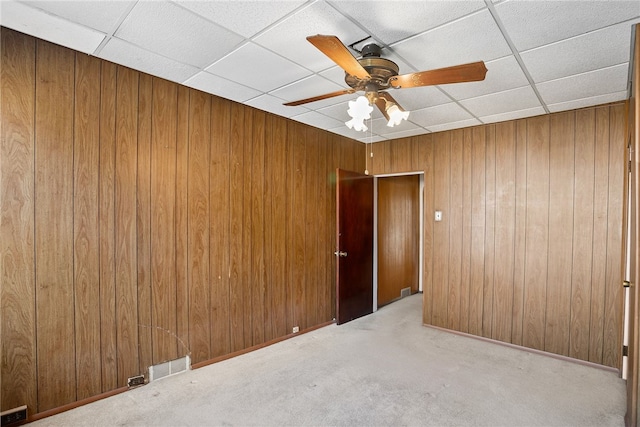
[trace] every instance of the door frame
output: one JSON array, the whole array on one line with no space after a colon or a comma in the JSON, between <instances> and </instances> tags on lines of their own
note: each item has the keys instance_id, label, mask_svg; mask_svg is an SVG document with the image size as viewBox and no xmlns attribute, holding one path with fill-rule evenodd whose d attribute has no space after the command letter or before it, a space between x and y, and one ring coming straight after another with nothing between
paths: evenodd
<instances>
[{"instance_id":1,"label":"door frame","mask_svg":"<svg viewBox=\"0 0 640 427\"><path fill-rule=\"evenodd\" d=\"M424 223L425 219L424 202L424 184L425 175L424 171L413 171L411 172L400 173L378 174L373 176L374 180L374 201L373 246L373 312L377 312L378 306L378 235L377 231L378 227L378 178L384 178L414 175L419 175L419 237L419 242L418 261L419 265L418 280L418 291L423 292L424 256Z\"/></svg>"}]
</instances>

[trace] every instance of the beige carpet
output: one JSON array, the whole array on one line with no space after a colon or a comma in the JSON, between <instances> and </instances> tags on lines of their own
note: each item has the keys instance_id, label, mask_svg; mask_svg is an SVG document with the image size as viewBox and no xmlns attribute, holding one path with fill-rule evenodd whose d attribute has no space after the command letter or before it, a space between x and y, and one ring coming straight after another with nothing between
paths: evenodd
<instances>
[{"instance_id":1,"label":"beige carpet","mask_svg":"<svg viewBox=\"0 0 640 427\"><path fill-rule=\"evenodd\" d=\"M421 326L421 293L391 304L371 315L340 326L332 325L230 360L165 378L116 396L32 423L36 426L114 425L131 426L215 426L219 425L302 426L397 426L401 425L450 426L624 426L625 384L615 373Z\"/></svg>"}]
</instances>

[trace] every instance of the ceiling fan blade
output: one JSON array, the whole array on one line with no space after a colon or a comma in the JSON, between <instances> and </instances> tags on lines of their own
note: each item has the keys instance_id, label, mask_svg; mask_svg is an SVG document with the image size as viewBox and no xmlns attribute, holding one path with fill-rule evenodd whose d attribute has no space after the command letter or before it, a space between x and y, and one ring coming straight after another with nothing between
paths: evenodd
<instances>
[{"instance_id":1,"label":"ceiling fan blade","mask_svg":"<svg viewBox=\"0 0 640 427\"><path fill-rule=\"evenodd\" d=\"M478 81L484 80L486 75L487 69L483 61L438 69L430 70L391 77L389 80L390 85L395 88L409 88L414 87L455 83Z\"/></svg>"},{"instance_id":2,"label":"ceiling fan blade","mask_svg":"<svg viewBox=\"0 0 640 427\"><path fill-rule=\"evenodd\" d=\"M339 91L313 97L295 101L282 104L288 106L296 106L325 99L342 95L347 94L351 94L356 91L353 89L347 89Z\"/></svg>"},{"instance_id":3,"label":"ceiling fan blade","mask_svg":"<svg viewBox=\"0 0 640 427\"><path fill-rule=\"evenodd\" d=\"M350 52L347 48L336 36L320 35L313 36L308 36L307 40L347 72L347 73L360 79L369 79L370 75Z\"/></svg>"}]
</instances>

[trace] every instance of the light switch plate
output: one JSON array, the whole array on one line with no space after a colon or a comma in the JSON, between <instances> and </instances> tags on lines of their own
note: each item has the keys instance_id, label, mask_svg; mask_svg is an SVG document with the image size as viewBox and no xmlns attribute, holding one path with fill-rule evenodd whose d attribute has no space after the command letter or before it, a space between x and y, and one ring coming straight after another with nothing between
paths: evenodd
<instances>
[{"instance_id":1,"label":"light switch plate","mask_svg":"<svg viewBox=\"0 0 640 427\"><path fill-rule=\"evenodd\" d=\"M435 221L442 221L442 211L435 211Z\"/></svg>"}]
</instances>

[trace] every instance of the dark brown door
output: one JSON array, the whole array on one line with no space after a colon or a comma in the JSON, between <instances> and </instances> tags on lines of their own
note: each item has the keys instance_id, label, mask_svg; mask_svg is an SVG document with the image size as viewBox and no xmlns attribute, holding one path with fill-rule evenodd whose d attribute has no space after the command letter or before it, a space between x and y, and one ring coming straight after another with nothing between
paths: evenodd
<instances>
[{"instance_id":1,"label":"dark brown door","mask_svg":"<svg viewBox=\"0 0 640 427\"><path fill-rule=\"evenodd\" d=\"M337 174L336 200L337 212L336 261L337 279L336 302L337 324L341 324L373 312L373 177L349 171L338 169Z\"/></svg>"}]
</instances>

